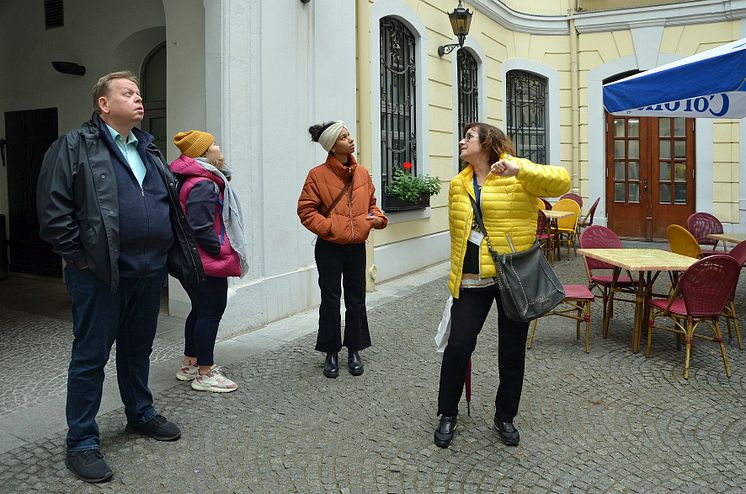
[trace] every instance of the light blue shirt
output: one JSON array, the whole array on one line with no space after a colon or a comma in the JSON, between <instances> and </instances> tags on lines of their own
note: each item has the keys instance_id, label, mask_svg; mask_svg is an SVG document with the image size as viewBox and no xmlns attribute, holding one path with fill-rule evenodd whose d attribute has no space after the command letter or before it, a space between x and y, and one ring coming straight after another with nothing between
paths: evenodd
<instances>
[{"instance_id":1,"label":"light blue shirt","mask_svg":"<svg viewBox=\"0 0 746 494\"><path fill-rule=\"evenodd\" d=\"M112 138L124 157L130 167L138 182L142 186L143 181L146 174L146 168L139 153L137 148L138 140L132 132L129 133L126 140L117 131L107 124L106 126L110 133Z\"/></svg>"}]
</instances>

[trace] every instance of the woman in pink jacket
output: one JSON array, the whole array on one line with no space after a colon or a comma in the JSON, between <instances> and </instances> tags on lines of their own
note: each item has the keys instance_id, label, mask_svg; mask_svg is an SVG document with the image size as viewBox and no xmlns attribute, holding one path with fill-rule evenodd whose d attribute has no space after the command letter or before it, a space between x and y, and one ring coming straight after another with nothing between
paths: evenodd
<instances>
[{"instance_id":1,"label":"woman in pink jacket","mask_svg":"<svg viewBox=\"0 0 746 494\"><path fill-rule=\"evenodd\" d=\"M223 156L212 135L206 132L193 130L176 134L173 142L181 150L181 155L170 164L170 169L180 178L179 201L197 243L197 248L205 271L205 280L197 284L182 283L193 305L185 325L185 346L183 366L176 375L179 380L192 381L191 386L195 391L230 392L237 390L237 384L225 377L214 364L213 351L220 321L227 305L227 276L242 276L246 271L246 244L240 207L236 196L228 184L231 174L224 162Z\"/></svg>"}]
</instances>

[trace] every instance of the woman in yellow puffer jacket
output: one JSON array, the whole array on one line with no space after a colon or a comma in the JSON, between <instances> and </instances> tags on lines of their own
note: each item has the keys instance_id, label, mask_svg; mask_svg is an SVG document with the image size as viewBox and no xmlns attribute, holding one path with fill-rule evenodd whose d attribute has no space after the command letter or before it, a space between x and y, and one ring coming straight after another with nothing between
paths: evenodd
<instances>
[{"instance_id":1,"label":"woman in yellow puffer jacket","mask_svg":"<svg viewBox=\"0 0 746 494\"><path fill-rule=\"evenodd\" d=\"M451 267L449 286L453 299L451 314L451 331L441 366L438 413L441 417L434 435L435 445L446 448L451 442L457 419L459 401L463 390L466 368L485 320L494 300L498 309L498 349L499 384L496 397L494 423L502 441L507 445L516 446L519 442L519 434L512 423L518 409L522 389L525 359L525 346L529 323L510 320L503 313L495 275L496 270L482 233L476 223L470 197L479 205L487 233L494 248L500 253L510 252L507 236L511 238L516 251L526 250L534 244L537 218L537 196L558 196L570 190L571 180L564 167L534 164L530 160L512 157L515 152L511 141L501 130L482 122L465 125L465 134L459 143L460 157L469 164L464 170L452 179L449 192L449 222L451 241Z\"/></svg>"}]
</instances>

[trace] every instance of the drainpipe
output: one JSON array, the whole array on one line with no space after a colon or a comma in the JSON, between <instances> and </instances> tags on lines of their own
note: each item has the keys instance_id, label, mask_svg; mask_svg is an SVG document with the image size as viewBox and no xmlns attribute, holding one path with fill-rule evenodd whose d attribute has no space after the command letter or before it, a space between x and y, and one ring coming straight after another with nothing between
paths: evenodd
<instances>
[{"instance_id":1,"label":"drainpipe","mask_svg":"<svg viewBox=\"0 0 746 494\"><path fill-rule=\"evenodd\" d=\"M570 68L571 90L571 170L572 192L580 194L580 145L579 141L580 137L579 98L579 93L578 34L576 30L574 16L578 10L578 0L575 0L575 4L569 20L570 50Z\"/></svg>"}]
</instances>

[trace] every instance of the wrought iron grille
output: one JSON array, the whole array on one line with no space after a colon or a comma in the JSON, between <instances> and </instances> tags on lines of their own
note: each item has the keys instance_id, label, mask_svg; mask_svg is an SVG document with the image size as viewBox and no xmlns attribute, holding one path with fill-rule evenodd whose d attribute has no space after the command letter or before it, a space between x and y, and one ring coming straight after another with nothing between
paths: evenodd
<instances>
[{"instance_id":1,"label":"wrought iron grille","mask_svg":"<svg viewBox=\"0 0 746 494\"><path fill-rule=\"evenodd\" d=\"M509 71L507 75L507 132L513 141L518 156L527 158L536 163L546 163L547 134L546 127L546 91L547 83L546 79L535 74L523 71Z\"/></svg>"},{"instance_id":2,"label":"wrought iron grille","mask_svg":"<svg viewBox=\"0 0 746 494\"><path fill-rule=\"evenodd\" d=\"M415 39L412 33L399 21L389 16L380 20L380 98L382 195L385 208L391 200L386 192L389 179L397 167L401 167L404 162L412 162L412 173L417 175L417 163L416 94Z\"/></svg>"},{"instance_id":3,"label":"wrought iron grille","mask_svg":"<svg viewBox=\"0 0 746 494\"><path fill-rule=\"evenodd\" d=\"M478 67L477 62L473 55L467 50L463 49L459 49L457 53L458 100L458 127L457 132L460 138L465 125L469 123L478 121ZM466 164L457 157L459 164L459 169L463 169Z\"/></svg>"}]
</instances>

